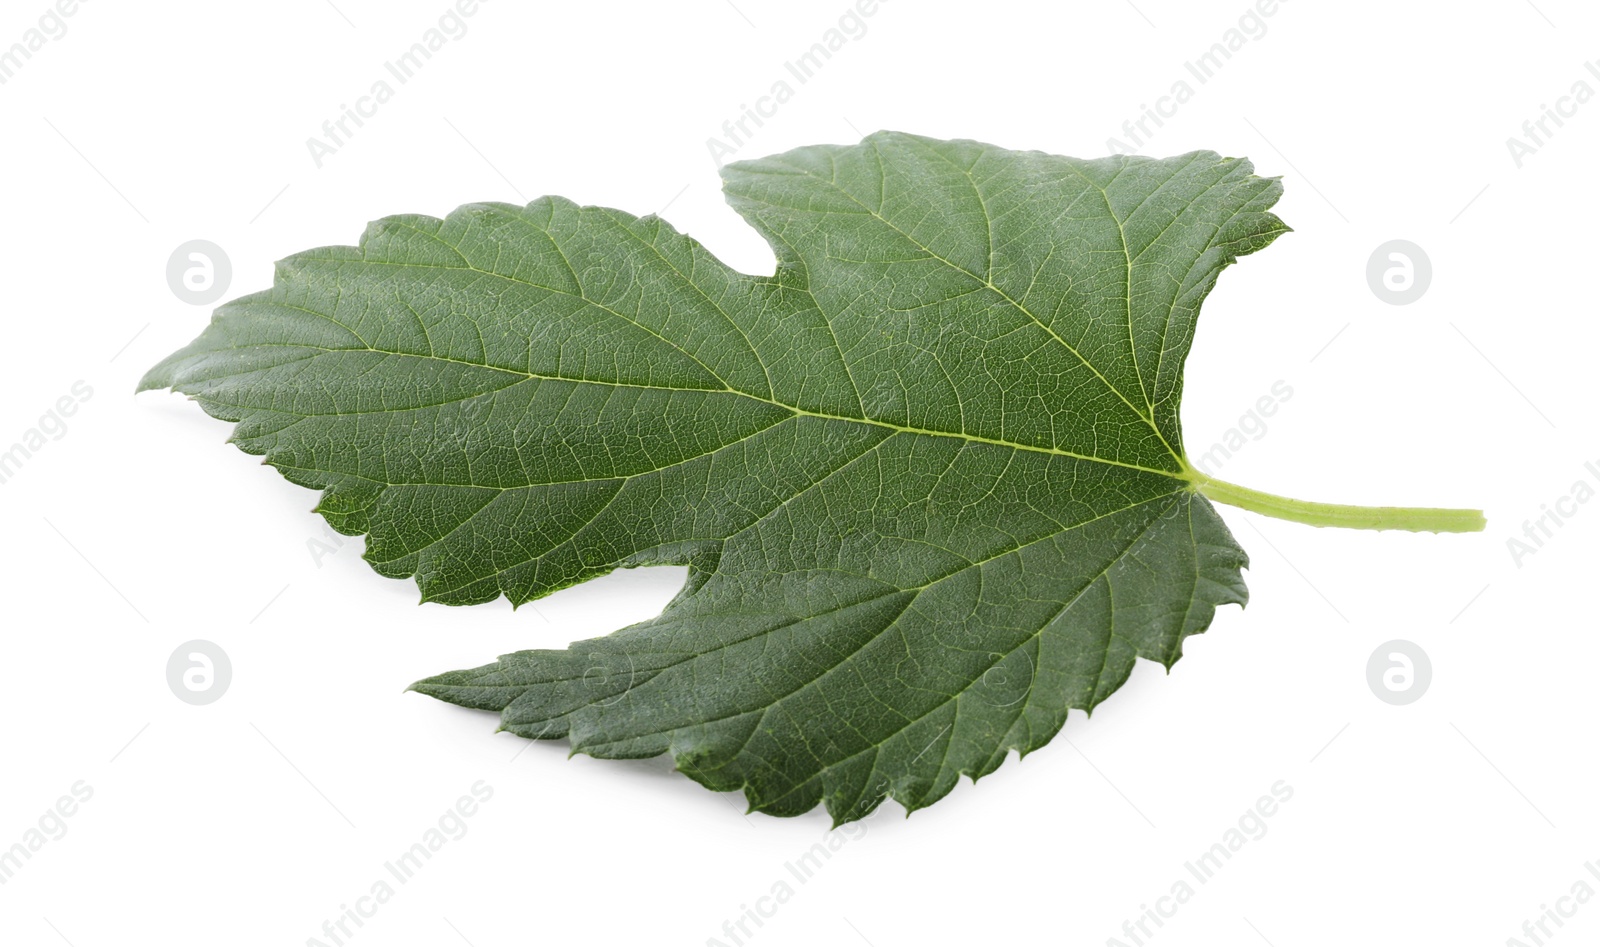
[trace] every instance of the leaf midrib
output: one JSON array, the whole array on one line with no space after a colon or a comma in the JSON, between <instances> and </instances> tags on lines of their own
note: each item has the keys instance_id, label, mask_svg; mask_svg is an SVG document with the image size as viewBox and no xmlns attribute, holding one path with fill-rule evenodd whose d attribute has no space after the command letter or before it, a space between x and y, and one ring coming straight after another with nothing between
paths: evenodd
<instances>
[{"instance_id":1,"label":"leaf midrib","mask_svg":"<svg viewBox=\"0 0 1600 947\"><path fill-rule=\"evenodd\" d=\"M254 347L287 347L318 350L326 353L367 352L388 356L445 362L512 375L523 379L635 389L736 396L789 411L794 415L878 427L899 433L954 438L970 442L1059 456L1151 473L1187 481L1184 471L1155 468L1051 447L1028 444L980 435L901 425L878 419L835 414L807 409L731 387L717 388L679 387L536 373L438 355L382 349L370 346L340 348L314 345L302 342L289 346L278 346L271 343L256 343L246 346L228 346L232 350ZM285 412L280 408L232 403L207 395L206 400L233 408L291 413L300 418L349 416L423 410L482 396L485 392L475 392L447 402L367 411L317 413ZM269 372L282 364L256 370Z\"/></svg>"}]
</instances>

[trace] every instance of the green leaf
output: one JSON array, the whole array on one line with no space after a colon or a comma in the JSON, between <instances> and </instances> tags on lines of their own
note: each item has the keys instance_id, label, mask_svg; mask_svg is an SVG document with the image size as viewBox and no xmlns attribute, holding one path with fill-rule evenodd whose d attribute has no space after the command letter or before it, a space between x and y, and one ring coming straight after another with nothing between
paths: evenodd
<instances>
[{"instance_id":1,"label":"green leaf","mask_svg":"<svg viewBox=\"0 0 1600 947\"><path fill-rule=\"evenodd\" d=\"M1051 739L1073 709L1090 710L1125 682L1138 656L1170 666L1221 604L1245 602L1245 556L1203 494L1307 522L1365 515L1357 525L1468 529L1473 511L1372 511L1291 501L1208 480L1184 459L1179 419L1182 373L1200 306L1223 268L1289 229L1269 211L1282 186L1217 153L1082 160L881 131L855 146L816 146L724 168L729 203L769 240L779 260L774 276L739 274L662 220L543 197L527 206L468 204L444 219L400 215L371 224L358 248L322 248L281 261L273 289L223 305L201 337L152 369L140 388L173 387L237 426L232 441L297 483L324 491L318 509L338 531L367 535L366 558L386 577L414 576L426 601L465 605L504 596L518 604L624 566L687 564L688 584L658 618L564 650L528 650L413 685L440 700L500 712L503 729L605 758L672 754L678 768L714 790L744 789L753 809L792 816L822 801L837 822L864 816L888 796L914 810Z\"/></svg>"}]
</instances>

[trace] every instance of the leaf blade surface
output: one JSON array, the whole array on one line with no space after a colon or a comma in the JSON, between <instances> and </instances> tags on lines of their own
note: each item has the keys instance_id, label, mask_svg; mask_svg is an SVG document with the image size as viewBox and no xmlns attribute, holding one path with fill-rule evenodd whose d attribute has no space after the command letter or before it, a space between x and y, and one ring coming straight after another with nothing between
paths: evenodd
<instances>
[{"instance_id":1,"label":"leaf blade surface","mask_svg":"<svg viewBox=\"0 0 1600 947\"><path fill-rule=\"evenodd\" d=\"M744 789L756 809L791 815L823 802L837 821L861 817L889 795L913 809L1049 740L1073 707L1088 710L1123 683L1137 656L1171 665L1220 604L1244 602L1244 554L1186 476L1178 414L1183 368L1199 307L1222 268L1288 229L1268 210L1281 189L1242 161L1204 152L1168 159L1117 157L1089 161L883 132L852 146L816 146L723 169L730 204L771 241L779 262L772 277L741 275L662 221L545 197L525 207L468 204L443 220L402 215L372 224L359 247L316 250L283 260L273 289L224 305L205 334L151 370L141 388L175 387L236 426L233 441L324 496L318 508L337 530L368 534L367 558L382 575L415 577L426 602L527 601L622 566L688 564L689 585L658 618L567 649L523 652L414 685L437 698L501 712L504 728L528 737L563 737L594 756L674 755L679 768L713 789Z\"/></svg>"}]
</instances>

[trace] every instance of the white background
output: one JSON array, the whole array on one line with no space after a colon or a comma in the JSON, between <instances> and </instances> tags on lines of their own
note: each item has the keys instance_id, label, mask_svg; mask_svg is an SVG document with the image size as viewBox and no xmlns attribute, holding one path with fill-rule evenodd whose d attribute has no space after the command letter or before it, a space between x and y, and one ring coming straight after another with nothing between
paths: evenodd
<instances>
[{"instance_id":1,"label":"white background","mask_svg":"<svg viewBox=\"0 0 1600 947\"><path fill-rule=\"evenodd\" d=\"M1170 675L1146 662L1091 721L1076 713L1053 744L908 820L890 803L803 885L783 868L826 834L826 817L753 817L656 762L601 762L494 732L495 719L401 691L418 677L611 631L659 611L683 577L671 568L615 575L522 608L417 606L412 583L380 579L361 561L359 538L328 554L311 495L224 443L229 427L172 394L131 395L142 370L198 333L209 316L168 289L166 259L185 240L214 240L233 260L232 297L269 286L272 260L308 247L353 242L371 218L547 194L665 216L738 268L767 272L769 251L722 201L707 143L849 9L845 0L517 5L493 0L319 170L305 143L445 13L448 0L88 3L0 88L0 265L5 296L0 450L22 437L80 379L94 394L0 489L4 603L0 848L17 841L79 779L94 796L0 888L5 944L303 945L358 897L478 779L494 796L347 944L704 944L784 878L796 891L746 944L1106 943L1157 899L1279 779L1294 798L1147 943L1311 945L1502 944L1573 888L1600 850L1593 767L1597 502L1587 504L1519 567L1506 542L1583 480L1600 487L1595 411L1594 173L1600 102L1586 104L1517 168L1505 141L1587 74L1597 13L1575 0L1426 4L1288 2L1203 86L1183 69L1250 10L1246 0L956 4L886 0L855 37L738 151L745 158L886 128L1092 157L1181 78L1195 93L1141 151L1243 154L1286 183L1278 212L1296 231L1226 272L1206 306L1189 366L1184 420L1191 456L1218 440L1279 379L1294 395L1218 473L1259 489L1330 502L1484 507L1487 532L1444 536L1321 530L1222 509L1251 558L1249 610L1225 607ZM1433 285L1415 304L1386 305L1367 284L1368 255L1392 238L1413 240L1432 258ZM1407 707L1381 702L1367 686L1367 658L1389 639L1412 640L1432 657L1432 687ZM164 675L173 648L201 637L232 657L232 687L207 707L179 702ZM26 36L47 0L5 0L0 49ZM1600 900L1579 907L1553 941L1579 945L1600 937Z\"/></svg>"}]
</instances>

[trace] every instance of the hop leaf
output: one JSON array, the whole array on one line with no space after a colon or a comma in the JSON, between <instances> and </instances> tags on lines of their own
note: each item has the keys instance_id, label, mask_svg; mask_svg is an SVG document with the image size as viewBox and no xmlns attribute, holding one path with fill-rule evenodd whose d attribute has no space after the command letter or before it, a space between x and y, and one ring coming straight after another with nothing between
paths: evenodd
<instances>
[{"instance_id":1,"label":"hop leaf","mask_svg":"<svg viewBox=\"0 0 1600 947\"><path fill-rule=\"evenodd\" d=\"M528 650L413 685L439 699L500 713L503 729L605 758L672 754L678 768L713 790L743 789L754 809L789 816L823 802L837 822L865 816L887 796L914 810L1051 739L1073 708L1089 710L1119 688L1140 656L1170 667L1222 603L1245 603L1244 556L1202 491L1257 509L1266 495L1208 481L1185 461L1179 422L1182 374L1200 306L1223 268L1288 230L1269 210L1282 189L1243 161L1203 151L1164 160L1123 156L1084 160L881 131L855 146L813 146L723 169L730 204L769 240L779 260L773 276L739 274L662 220L545 197L525 206L468 204L444 219L400 215L371 224L359 246L318 249L282 261L273 289L224 305L199 339L153 368L141 388L173 387L237 426L232 441L323 496L318 509L339 532L367 535L366 559L384 576L415 577L426 602L525 602L623 566L686 564L688 584L657 618L563 650ZM1469 529L1423 518L1366 525Z\"/></svg>"}]
</instances>

